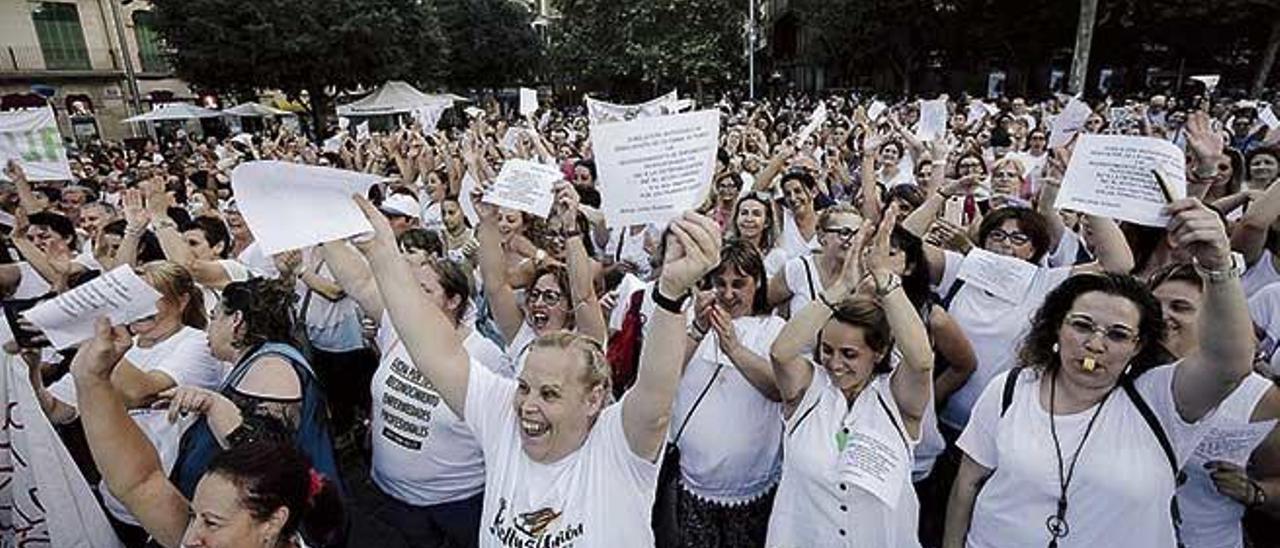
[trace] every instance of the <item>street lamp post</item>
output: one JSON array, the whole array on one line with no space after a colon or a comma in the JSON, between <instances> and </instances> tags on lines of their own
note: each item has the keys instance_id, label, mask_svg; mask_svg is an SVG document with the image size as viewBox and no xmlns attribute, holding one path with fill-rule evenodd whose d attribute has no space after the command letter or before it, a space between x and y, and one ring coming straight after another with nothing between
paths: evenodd
<instances>
[{"instance_id":1,"label":"street lamp post","mask_svg":"<svg viewBox=\"0 0 1280 548\"><path fill-rule=\"evenodd\" d=\"M748 41L749 79L749 99L755 101L755 56L757 31L756 12L756 0L749 0L749 14Z\"/></svg>"},{"instance_id":2,"label":"street lamp post","mask_svg":"<svg viewBox=\"0 0 1280 548\"><path fill-rule=\"evenodd\" d=\"M143 113L140 102L140 93L130 51L124 31L124 26L121 11L121 0L109 0L121 54L125 70L129 97L127 104L131 109L130 116Z\"/></svg>"}]
</instances>

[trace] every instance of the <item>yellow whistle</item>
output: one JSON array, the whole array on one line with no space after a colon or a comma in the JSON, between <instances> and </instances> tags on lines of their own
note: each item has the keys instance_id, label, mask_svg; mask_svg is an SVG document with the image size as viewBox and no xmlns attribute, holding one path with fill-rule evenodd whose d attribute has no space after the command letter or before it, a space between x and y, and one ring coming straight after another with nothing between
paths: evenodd
<instances>
[{"instance_id":1,"label":"yellow whistle","mask_svg":"<svg viewBox=\"0 0 1280 548\"><path fill-rule=\"evenodd\" d=\"M1091 372L1095 369L1096 365L1096 361L1090 357L1086 357L1083 361L1082 366L1083 370L1087 372Z\"/></svg>"}]
</instances>

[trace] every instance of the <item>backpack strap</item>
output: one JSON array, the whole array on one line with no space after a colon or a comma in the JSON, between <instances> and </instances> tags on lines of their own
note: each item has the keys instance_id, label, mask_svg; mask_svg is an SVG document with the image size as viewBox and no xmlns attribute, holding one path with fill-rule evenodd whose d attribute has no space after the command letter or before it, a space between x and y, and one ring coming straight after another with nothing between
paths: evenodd
<instances>
[{"instance_id":1,"label":"backpack strap","mask_svg":"<svg viewBox=\"0 0 1280 548\"><path fill-rule=\"evenodd\" d=\"M896 416L892 411L883 398L879 391L873 388L878 402L884 411L888 416L909 454L911 453L910 447L902 425L901 426Z\"/></svg>"},{"instance_id":2,"label":"backpack strap","mask_svg":"<svg viewBox=\"0 0 1280 548\"><path fill-rule=\"evenodd\" d=\"M801 263L804 267L806 275L806 280L808 287L810 299L812 301L816 301L818 299L813 281L813 274L811 266L809 262L809 256L801 256Z\"/></svg>"},{"instance_id":3,"label":"backpack strap","mask_svg":"<svg viewBox=\"0 0 1280 548\"><path fill-rule=\"evenodd\" d=\"M1119 384L1139 412L1149 429L1156 438L1167 460L1177 486L1182 485L1186 480L1186 475L1180 469L1171 443L1163 427L1155 414L1139 393L1133 383L1133 375L1125 374L1121 376ZM1170 509L1177 544L1179 548L1185 547L1181 533L1182 518L1176 495L1171 498Z\"/></svg>"},{"instance_id":4,"label":"backpack strap","mask_svg":"<svg viewBox=\"0 0 1280 548\"><path fill-rule=\"evenodd\" d=\"M961 279L956 279L941 300L941 306L945 309L950 310L953 301L962 287L965 285L965 281Z\"/></svg>"},{"instance_id":5,"label":"backpack strap","mask_svg":"<svg viewBox=\"0 0 1280 548\"><path fill-rule=\"evenodd\" d=\"M1000 417L1003 417L1006 413L1011 405L1015 387L1019 376L1024 368L1020 366L1013 368L1009 371L1004 383L1002 392Z\"/></svg>"}]
</instances>

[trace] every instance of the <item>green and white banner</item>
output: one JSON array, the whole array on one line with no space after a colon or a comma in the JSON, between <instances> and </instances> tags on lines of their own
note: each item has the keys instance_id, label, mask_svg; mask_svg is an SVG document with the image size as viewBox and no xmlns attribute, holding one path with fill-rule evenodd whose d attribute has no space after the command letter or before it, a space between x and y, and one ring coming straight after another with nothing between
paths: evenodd
<instances>
[{"instance_id":1,"label":"green and white banner","mask_svg":"<svg viewBox=\"0 0 1280 548\"><path fill-rule=\"evenodd\" d=\"M72 179L66 151L64 147L52 108L37 109L7 112L0 112L0 166L7 164L10 159L17 160L25 172L28 180L34 181L51 180L68 180ZM1 172L0 180L8 180Z\"/></svg>"}]
</instances>

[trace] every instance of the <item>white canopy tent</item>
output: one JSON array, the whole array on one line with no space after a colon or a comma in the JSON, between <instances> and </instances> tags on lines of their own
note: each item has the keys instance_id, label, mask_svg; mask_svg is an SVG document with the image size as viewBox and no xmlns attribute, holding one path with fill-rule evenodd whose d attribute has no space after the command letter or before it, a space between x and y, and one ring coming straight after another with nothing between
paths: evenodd
<instances>
[{"instance_id":1,"label":"white canopy tent","mask_svg":"<svg viewBox=\"0 0 1280 548\"><path fill-rule=\"evenodd\" d=\"M452 94L436 95L425 94L403 81L390 81L367 96L350 104L339 106L337 110L340 117L362 117L412 113L426 107L443 104L449 105L462 98Z\"/></svg>"},{"instance_id":2,"label":"white canopy tent","mask_svg":"<svg viewBox=\"0 0 1280 548\"><path fill-rule=\"evenodd\" d=\"M206 118L213 118L223 116L221 112L184 103L166 103L149 112L128 118L123 121L128 123L137 122L179 121Z\"/></svg>"},{"instance_id":3,"label":"white canopy tent","mask_svg":"<svg viewBox=\"0 0 1280 548\"><path fill-rule=\"evenodd\" d=\"M257 103L248 102L220 111L226 115L241 117L259 117L292 115L293 113Z\"/></svg>"}]
</instances>

